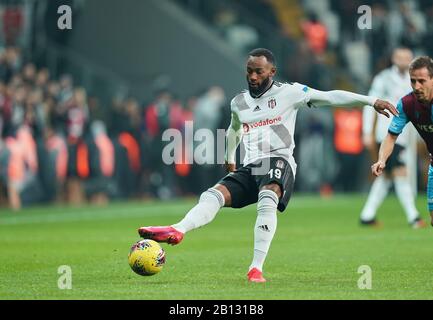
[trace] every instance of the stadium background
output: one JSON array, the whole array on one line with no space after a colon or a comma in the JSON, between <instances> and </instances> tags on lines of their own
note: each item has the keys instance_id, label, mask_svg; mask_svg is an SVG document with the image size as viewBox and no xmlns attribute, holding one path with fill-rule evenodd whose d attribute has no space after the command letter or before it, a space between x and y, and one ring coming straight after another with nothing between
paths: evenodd
<instances>
[{"instance_id":1,"label":"stadium background","mask_svg":"<svg viewBox=\"0 0 433 320\"><path fill-rule=\"evenodd\" d=\"M0 72L2 164L1 168L3 205L11 182L17 184L23 205L34 203L60 201L78 204L87 201L106 203L109 199L152 198L166 199L198 194L224 174L220 166L165 166L161 160L161 133L168 128L183 130L184 120L194 120L194 128L227 128L229 119L228 101L245 86L244 71L245 53L258 46L270 48L276 54L280 80L302 82L320 90L343 89L366 94L373 75L390 64L389 57L392 48L401 45L412 48L416 55L433 53L431 38L433 7L430 1L376 1L304 0L210 1L188 0L158 1L92 1L78 0L61 2L72 7L72 30L60 30L57 26L60 3L49 1L1 1L1 49ZM371 159L360 144L360 109L353 109L338 116L331 108L318 110L303 110L299 113L296 131L296 157L300 166L295 190L305 192L320 192L326 196L334 192L362 192L367 190L370 182L368 170ZM372 8L372 29L359 29L358 24L361 14L357 10L363 4ZM419 190L425 190L425 152L419 156ZM350 128L342 125L349 117L358 124ZM14 168L8 168L8 162L14 162Z\"/></svg>"},{"instance_id":2,"label":"stadium background","mask_svg":"<svg viewBox=\"0 0 433 320\"><path fill-rule=\"evenodd\" d=\"M432 299L431 229L414 230L409 227L396 197L390 196L379 211L383 229L359 227L359 215L371 181L369 156L363 148L349 149L360 140L360 109L347 110L346 116L359 124L354 131L339 131L338 119L332 109L301 110L298 114L296 133L296 158L299 165L295 192L287 212L279 216L278 227L265 268L266 286L249 286L245 276L252 252L255 205L237 210L223 209L212 224L190 233L180 246L163 245L167 253L167 264L158 276L144 278L133 274L127 263L128 248L138 239L137 228L143 225L165 225L180 220L196 201L198 194L224 174L221 166L164 166L161 160L161 132L167 128L183 129L183 121L193 119L195 128L226 128L229 120L228 101L245 86L244 65L246 52L256 46L269 47L277 57L280 80L301 82L322 90L343 89L367 93L373 74L389 65L389 53L396 45L406 45L419 54L433 54L433 5L431 1L257 0L142 0L1 1L0 6L0 195L0 299L415 299ZM423 217L428 216L425 201L425 152L422 148L418 158L419 191L416 204ZM370 4L373 13L372 30L359 30L357 7ZM58 30L58 7L65 4L72 8L72 30ZM369 265L373 271L373 290L359 289L359 266ZM72 271L72 290L62 290L59 285L58 267L68 265ZM20 191L11 203L14 208L27 207L18 213L8 208L8 194ZM336 141L338 137L353 136L355 140Z\"/></svg>"}]
</instances>

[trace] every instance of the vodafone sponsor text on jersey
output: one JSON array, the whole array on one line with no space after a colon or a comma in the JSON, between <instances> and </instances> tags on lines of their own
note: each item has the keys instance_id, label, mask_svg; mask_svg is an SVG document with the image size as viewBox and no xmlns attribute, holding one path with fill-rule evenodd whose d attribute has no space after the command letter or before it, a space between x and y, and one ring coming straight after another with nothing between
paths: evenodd
<instances>
[{"instance_id":1,"label":"vodafone sponsor text on jersey","mask_svg":"<svg viewBox=\"0 0 433 320\"><path fill-rule=\"evenodd\" d=\"M249 129L253 129L266 126L273 125L277 123L281 122L282 118L283 117L279 116L277 117L272 119L266 118L268 119L258 121L253 123L243 123L243 127L244 133L247 133L251 130Z\"/></svg>"}]
</instances>

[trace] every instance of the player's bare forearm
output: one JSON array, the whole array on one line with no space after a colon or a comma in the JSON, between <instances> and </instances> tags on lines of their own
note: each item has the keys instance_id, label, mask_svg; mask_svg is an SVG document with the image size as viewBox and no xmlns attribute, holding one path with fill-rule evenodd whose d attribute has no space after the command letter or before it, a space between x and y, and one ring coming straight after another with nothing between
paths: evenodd
<instances>
[{"instance_id":1,"label":"player's bare forearm","mask_svg":"<svg viewBox=\"0 0 433 320\"><path fill-rule=\"evenodd\" d=\"M391 154L394 148L395 143L398 136L388 133L385 138L380 147L378 157L378 161L382 161L386 162L389 157Z\"/></svg>"},{"instance_id":2,"label":"player's bare forearm","mask_svg":"<svg viewBox=\"0 0 433 320\"><path fill-rule=\"evenodd\" d=\"M386 162L391 154L393 150L397 136L392 134L388 133L381 145L379 151L378 157L378 161L372 165L371 170L372 168L372 173L376 176L377 176L381 175L386 165Z\"/></svg>"}]
</instances>

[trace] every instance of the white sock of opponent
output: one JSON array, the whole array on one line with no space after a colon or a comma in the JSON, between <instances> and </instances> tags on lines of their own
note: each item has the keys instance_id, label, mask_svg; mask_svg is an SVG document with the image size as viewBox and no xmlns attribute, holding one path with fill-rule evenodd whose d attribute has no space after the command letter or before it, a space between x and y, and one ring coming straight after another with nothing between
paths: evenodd
<instances>
[{"instance_id":1,"label":"white sock of opponent","mask_svg":"<svg viewBox=\"0 0 433 320\"><path fill-rule=\"evenodd\" d=\"M410 185L408 178L404 176L399 176L394 178L394 182L395 190L399 200L402 205L404 209L409 223L412 223L415 219L419 217L419 213L415 206L414 200L413 191Z\"/></svg>"},{"instance_id":2,"label":"white sock of opponent","mask_svg":"<svg viewBox=\"0 0 433 320\"><path fill-rule=\"evenodd\" d=\"M278 196L273 190L263 190L259 192L257 208L258 215L257 218L254 231L254 252L252 264L250 266L249 270L256 268L262 271L265 260L277 226L277 212Z\"/></svg>"},{"instance_id":3,"label":"white sock of opponent","mask_svg":"<svg viewBox=\"0 0 433 320\"><path fill-rule=\"evenodd\" d=\"M187 232L205 225L213 220L220 209L225 204L225 200L223 195L218 189L211 188L201 194L198 204L189 211L186 215L179 223L172 225L172 227L183 233Z\"/></svg>"},{"instance_id":4,"label":"white sock of opponent","mask_svg":"<svg viewBox=\"0 0 433 320\"><path fill-rule=\"evenodd\" d=\"M361 213L361 221L369 221L375 218L377 210L382 203L388 193L389 189L391 185L391 181L383 176L379 176L379 177L375 179L372 185L365 205Z\"/></svg>"}]
</instances>

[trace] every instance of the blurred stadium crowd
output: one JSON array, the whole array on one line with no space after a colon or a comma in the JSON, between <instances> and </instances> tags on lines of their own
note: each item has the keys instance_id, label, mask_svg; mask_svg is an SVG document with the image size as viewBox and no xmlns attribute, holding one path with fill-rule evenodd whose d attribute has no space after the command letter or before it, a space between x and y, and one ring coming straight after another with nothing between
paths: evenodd
<instances>
[{"instance_id":1,"label":"blurred stadium crowd","mask_svg":"<svg viewBox=\"0 0 433 320\"><path fill-rule=\"evenodd\" d=\"M346 76L357 85L368 87L371 76L389 65L389 54L396 46L404 46L414 50L415 55L433 53L432 34L433 3L429 0L349 0L254 0L222 1L176 0L191 11L195 12L214 27L233 47L244 53L257 46L272 47L274 52L279 56L279 71L283 73L284 78L292 79L325 89L331 89L335 82L337 76ZM371 9L371 26L362 27L365 5ZM335 70L350 70L350 73L335 74Z\"/></svg>"},{"instance_id":2,"label":"blurred stadium crowd","mask_svg":"<svg viewBox=\"0 0 433 320\"><path fill-rule=\"evenodd\" d=\"M13 208L32 203L55 200L78 204L86 200L103 204L110 198L139 197L144 195L160 197L164 199L198 192L204 183L212 176L216 179L215 170L210 170L205 166L197 166L197 173L201 176L193 185L184 180L193 176L191 164L168 166L163 163L161 157L163 147L162 134L166 129L173 128L182 131L186 121L194 120L194 128L220 128L221 113L216 111L225 103L224 91L217 86L209 88L195 97L190 97L184 106L166 88L161 88L156 92L154 101L144 106L132 97L114 96L109 110L102 110L97 97L88 97L85 88L75 85L71 76L66 74L57 79L51 78L49 70L43 67L37 68L32 61L24 61L19 48L7 45L0 55L0 129L1 133L0 148L0 172L3 185Z\"/></svg>"},{"instance_id":3,"label":"blurred stadium crowd","mask_svg":"<svg viewBox=\"0 0 433 320\"><path fill-rule=\"evenodd\" d=\"M168 166L161 161L162 149L166 143L160 138L165 129L175 128L183 132L185 121L194 120L194 130L205 128L213 130L227 127L229 114L227 107L229 99L218 85L202 89L195 95L181 101L176 96L175 87L163 85L158 87L151 101L139 101L133 97L115 93L110 97L111 105L102 104L102 97L90 95L82 84L77 84L72 76L59 70L54 71L28 54L30 37L25 27L27 1L2 1L0 12L0 201L16 209L28 204L57 201L78 204L85 202L106 203L109 199L155 197L163 199L196 194L217 181L224 173L222 167L215 165L202 166L183 164ZM389 65L390 51L397 46L407 46L417 54L433 54L433 3L428 0L381 1L335 0L250 0L228 1L172 0L205 22L242 55L257 46L270 48L276 53L281 80L297 81L322 90L337 88L366 93L373 75ZM342 110L305 110L298 114L296 157L300 165L296 188L304 192L363 191L368 183L366 178L370 160L366 155L362 142L362 110L355 108ZM372 30L360 30L354 22L360 18L357 7L368 4L372 9Z\"/></svg>"}]
</instances>

